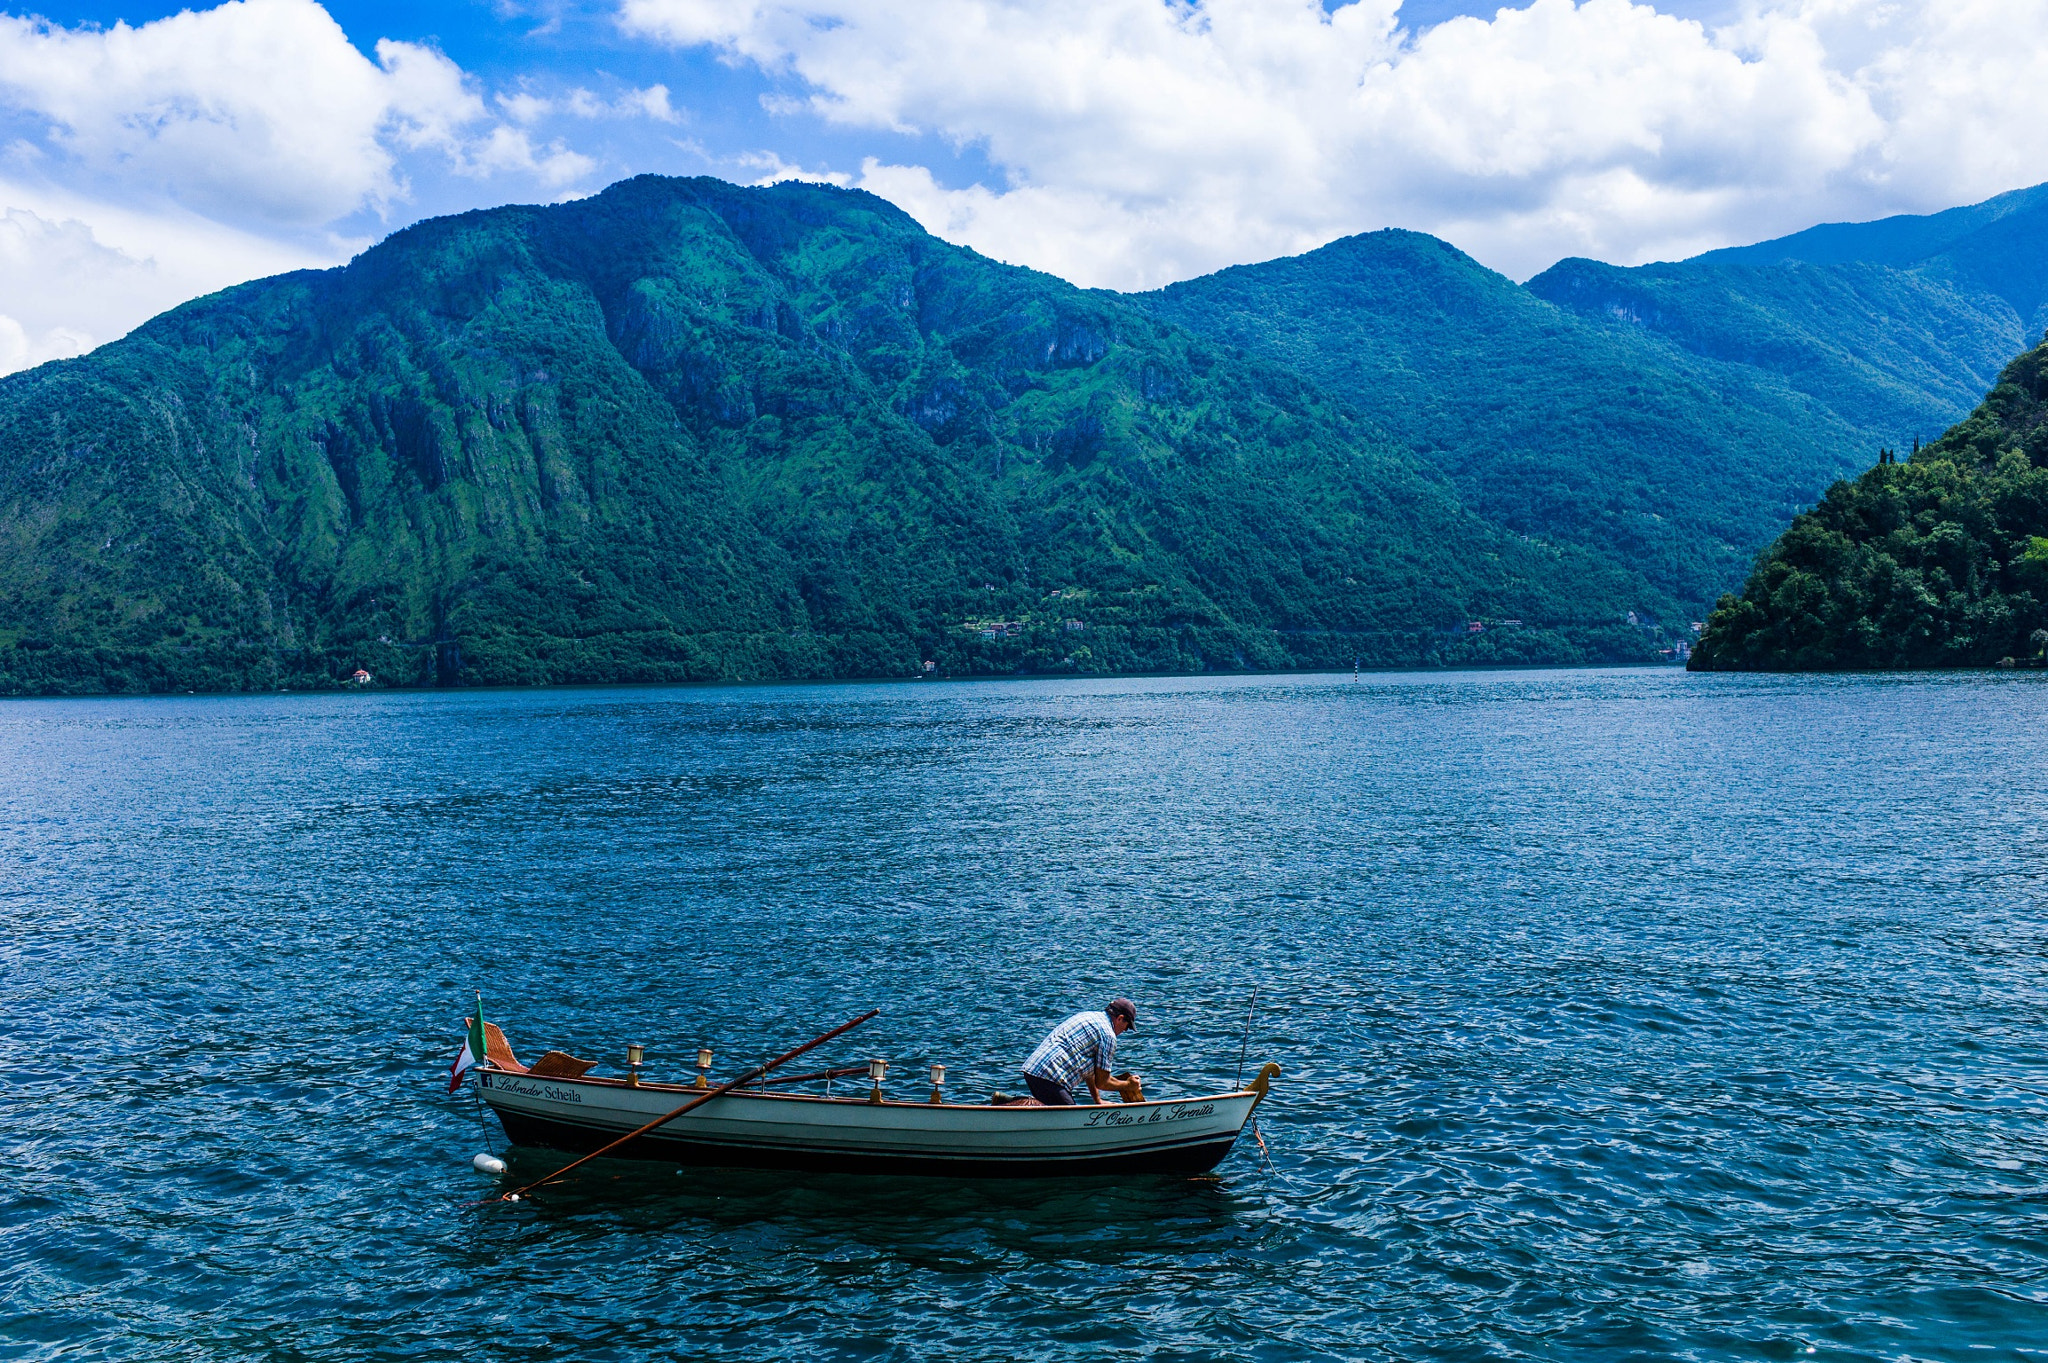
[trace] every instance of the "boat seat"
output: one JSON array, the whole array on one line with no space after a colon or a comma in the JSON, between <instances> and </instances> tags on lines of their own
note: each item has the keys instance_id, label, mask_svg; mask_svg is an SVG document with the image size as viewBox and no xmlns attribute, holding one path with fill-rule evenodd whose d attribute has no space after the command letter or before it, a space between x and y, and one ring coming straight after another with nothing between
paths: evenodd
<instances>
[{"instance_id":1,"label":"boat seat","mask_svg":"<svg viewBox=\"0 0 2048 1363\"><path fill-rule=\"evenodd\" d=\"M486 1021L484 1027L488 1062L495 1068L512 1073L527 1073L527 1068L518 1061L502 1031L497 1025ZM465 1018L465 1025L472 1020Z\"/></svg>"},{"instance_id":2,"label":"boat seat","mask_svg":"<svg viewBox=\"0 0 2048 1363\"><path fill-rule=\"evenodd\" d=\"M572 1079L581 1077L596 1065L595 1061L578 1059L558 1050L549 1050L524 1071L532 1077L545 1078L555 1077Z\"/></svg>"}]
</instances>

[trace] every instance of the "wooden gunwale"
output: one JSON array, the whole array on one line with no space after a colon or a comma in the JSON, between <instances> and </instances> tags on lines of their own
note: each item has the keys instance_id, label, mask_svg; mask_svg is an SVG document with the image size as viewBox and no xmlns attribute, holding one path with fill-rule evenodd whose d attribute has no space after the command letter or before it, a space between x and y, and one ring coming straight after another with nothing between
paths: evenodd
<instances>
[{"instance_id":1,"label":"wooden gunwale","mask_svg":"<svg viewBox=\"0 0 2048 1363\"><path fill-rule=\"evenodd\" d=\"M944 1108L949 1111L980 1111L1003 1112L1048 1110L1019 1104L953 1103L934 1104L926 1100L883 1099L879 1104L864 1096L850 1096L777 1093L741 1088L724 1096L764 1100L926 1109ZM615 1077L582 1077L573 1079L551 1076L538 1077L487 1065L488 1072L514 1079L528 1079L540 1083L618 1088L628 1091L645 1091L681 1094L700 1092L693 1084L631 1083ZM1160 1107L1256 1095L1262 1098L1256 1089L1245 1088L1225 1092L1146 1100L1140 1103L1070 1104L1081 1109L1100 1106L1118 1110Z\"/></svg>"}]
</instances>

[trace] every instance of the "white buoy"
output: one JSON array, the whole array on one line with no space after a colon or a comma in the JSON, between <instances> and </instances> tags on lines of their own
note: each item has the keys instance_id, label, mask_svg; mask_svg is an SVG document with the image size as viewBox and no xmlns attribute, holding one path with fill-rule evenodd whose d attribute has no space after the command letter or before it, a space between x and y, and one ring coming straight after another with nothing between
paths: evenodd
<instances>
[{"instance_id":1,"label":"white buoy","mask_svg":"<svg viewBox=\"0 0 2048 1363\"><path fill-rule=\"evenodd\" d=\"M493 1176L503 1174L507 1167L504 1161L487 1153L479 1153L472 1159L473 1167L479 1172Z\"/></svg>"}]
</instances>

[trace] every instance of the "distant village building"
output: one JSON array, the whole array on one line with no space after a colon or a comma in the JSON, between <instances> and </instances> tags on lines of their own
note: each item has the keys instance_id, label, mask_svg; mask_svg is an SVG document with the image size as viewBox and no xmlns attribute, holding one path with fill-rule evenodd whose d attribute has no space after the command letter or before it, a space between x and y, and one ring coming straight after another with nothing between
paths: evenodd
<instances>
[{"instance_id":1,"label":"distant village building","mask_svg":"<svg viewBox=\"0 0 2048 1363\"><path fill-rule=\"evenodd\" d=\"M373 680L372 676L366 669L357 668L350 678L351 683L359 685L367 685Z\"/></svg>"}]
</instances>

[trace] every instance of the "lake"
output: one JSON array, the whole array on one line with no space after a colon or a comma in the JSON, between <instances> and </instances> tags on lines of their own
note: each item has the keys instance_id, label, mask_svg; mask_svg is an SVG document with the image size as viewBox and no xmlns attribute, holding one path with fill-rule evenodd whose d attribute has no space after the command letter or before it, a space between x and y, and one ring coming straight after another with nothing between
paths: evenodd
<instances>
[{"instance_id":1,"label":"lake","mask_svg":"<svg viewBox=\"0 0 2048 1363\"><path fill-rule=\"evenodd\" d=\"M2043 902L2048 680L2036 674L1759 678L1646 670L0 701L0 909L0 1355L19 1358L548 1359L728 1358L2009 1359L2048 1357L2048 922ZM1065 1014L1127 993L1142 1010L1120 1053L1158 1098L1230 1084L1254 987L1248 1058L1283 1066L1260 1126L1210 1178L1003 1184L747 1173L608 1161L528 1204L474 1205L496 1187L468 1162L504 1137L444 1081L476 988L523 1056L554 1046L616 1066L638 1041L656 1077L683 1077L701 1042L729 1074L874 1006L882 1017L820 1055L838 1064L885 1056L905 1097L937 1059L957 1100L1017 1088L1021 1057ZM512 1173L537 1178L560 1160L516 1151Z\"/></svg>"}]
</instances>

